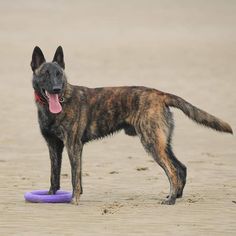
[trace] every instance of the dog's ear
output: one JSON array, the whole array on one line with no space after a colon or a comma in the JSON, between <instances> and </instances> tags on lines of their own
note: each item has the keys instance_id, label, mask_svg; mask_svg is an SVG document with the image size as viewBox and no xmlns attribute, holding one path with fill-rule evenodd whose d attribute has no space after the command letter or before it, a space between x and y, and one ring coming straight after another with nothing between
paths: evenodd
<instances>
[{"instance_id":1,"label":"dog's ear","mask_svg":"<svg viewBox=\"0 0 236 236\"><path fill-rule=\"evenodd\" d=\"M38 67L39 69L39 66L45 62L45 59L43 54L41 50L38 46L36 46L33 51L31 65L31 69L32 67L33 73Z\"/></svg>"},{"instance_id":2,"label":"dog's ear","mask_svg":"<svg viewBox=\"0 0 236 236\"><path fill-rule=\"evenodd\" d=\"M63 69L65 69L65 65L64 58L63 50L61 46L59 46L56 51L53 59L53 62L57 62Z\"/></svg>"}]
</instances>

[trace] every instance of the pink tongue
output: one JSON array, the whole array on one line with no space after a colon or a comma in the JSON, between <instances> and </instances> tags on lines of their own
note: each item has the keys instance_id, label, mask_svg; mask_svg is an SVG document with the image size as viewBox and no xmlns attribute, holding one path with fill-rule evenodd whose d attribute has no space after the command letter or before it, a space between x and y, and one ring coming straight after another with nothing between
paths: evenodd
<instances>
[{"instance_id":1,"label":"pink tongue","mask_svg":"<svg viewBox=\"0 0 236 236\"><path fill-rule=\"evenodd\" d=\"M48 94L49 102L49 109L51 113L60 113L62 110L61 103L60 105L58 94L52 94L48 93L47 96Z\"/></svg>"}]
</instances>

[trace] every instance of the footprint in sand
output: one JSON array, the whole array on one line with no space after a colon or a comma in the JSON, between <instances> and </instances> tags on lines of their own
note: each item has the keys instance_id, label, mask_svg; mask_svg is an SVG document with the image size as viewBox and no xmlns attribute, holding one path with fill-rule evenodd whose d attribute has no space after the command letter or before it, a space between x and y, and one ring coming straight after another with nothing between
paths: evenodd
<instances>
[{"instance_id":1,"label":"footprint in sand","mask_svg":"<svg viewBox=\"0 0 236 236\"><path fill-rule=\"evenodd\" d=\"M148 167L137 167L136 170L139 171L145 171L149 169Z\"/></svg>"},{"instance_id":2,"label":"footprint in sand","mask_svg":"<svg viewBox=\"0 0 236 236\"><path fill-rule=\"evenodd\" d=\"M113 214L117 212L118 211L120 211L118 210L124 206L124 205L116 201L110 204L105 205L102 209L102 215L109 214Z\"/></svg>"},{"instance_id":3,"label":"footprint in sand","mask_svg":"<svg viewBox=\"0 0 236 236\"><path fill-rule=\"evenodd\" d=\"M113 171L109 172L109 174L119 174L119 172L117 171Z\"/></svg>"}]
</instances>

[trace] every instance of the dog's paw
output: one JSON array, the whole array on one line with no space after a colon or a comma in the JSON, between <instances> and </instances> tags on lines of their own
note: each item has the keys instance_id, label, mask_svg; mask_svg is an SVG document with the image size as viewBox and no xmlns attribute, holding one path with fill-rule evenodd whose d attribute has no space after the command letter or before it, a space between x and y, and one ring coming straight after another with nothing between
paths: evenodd
<instances>
[{"instance_id":1,"label":"dog's paw","mask_svg":"<svg viewBox=\"0 0 236 236\"><path fill-rule=\"evenodd\" d=\"M75 198L72 198L71 203L73 205L78 205L78 200L77 202Z\"/></svg>"},{"instance_id":2,"label":"dog's paw","mask_svg":"<svg viewBox=\"0 0 236 236\"><path fill-rule=\"evenodd\" d=\"M49 195L53 195L57 193L56 192L61 188L59 187L50 187L50 188L48 192Z\"/></svg>"},{"instance_id":3,"label":"dog's paw","mask_svg":"<svg viewBox=\"0 0 236 236\"><path fill-rule=\"evenodd\" d=\"M176 201L176 199L174 198L168 198L164 199L161 203L163 205L174 205Z\"/></svg>"},{"instance_id":4,"label":"dog's paw","mask_svg":"<svg viewBox=\"0 0 236 236\"><path fill-rule=\"evenodd\" d=\"M48 192L49 195L54 195L55 194L57 190L54 190L50 188L50 190Z\"/></svg>"},{"instance_id":5,"label":"dog's paw","mask_svg":"<svg viewBox=\"0 0 236 236\"><path fill-rule=\"evenodd\" d=\"M75 205L79 205L80 195L76 197L76 196L73 197L71 201L71 204Z\"/></svg>"},{"instance_id":6,"label":"dog's paw","mask_svg":"<svg viewBox=\"0 0 236 236\"><path fill-rule=\"evenodd\" d=\"M182 198L183 194L183 192L179 192L181 193L178 193L176 198ZM169 196L169 195L167 195L166 197L168 200Z\"/></svg>"}]
</instances>

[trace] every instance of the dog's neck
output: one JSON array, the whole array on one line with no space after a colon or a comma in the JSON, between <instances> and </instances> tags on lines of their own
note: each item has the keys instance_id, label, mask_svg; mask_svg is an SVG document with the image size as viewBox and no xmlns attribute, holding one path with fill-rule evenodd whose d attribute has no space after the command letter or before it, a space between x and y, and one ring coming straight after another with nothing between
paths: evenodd
<instances>
[{"instance_id":1,"label":"dog's neck","mask_svg":"<svg viewBox=\"0 0 236 236\"><path fill-rule=\"evenodd\" d=\"M72 97L73 89L73 85L72 85L67 82L66 82L64 91L63 92L62 96L65 102L71 98Z\"/></svg>"}]
</instances>

